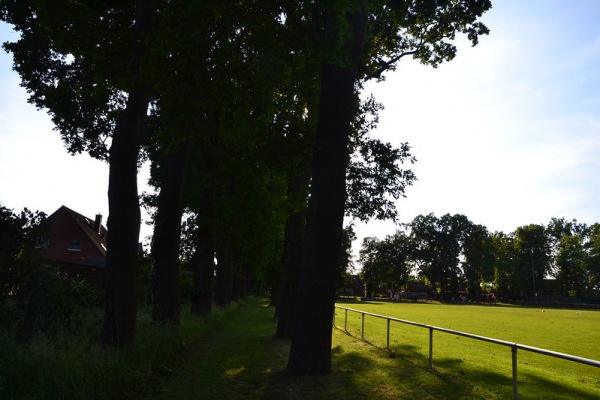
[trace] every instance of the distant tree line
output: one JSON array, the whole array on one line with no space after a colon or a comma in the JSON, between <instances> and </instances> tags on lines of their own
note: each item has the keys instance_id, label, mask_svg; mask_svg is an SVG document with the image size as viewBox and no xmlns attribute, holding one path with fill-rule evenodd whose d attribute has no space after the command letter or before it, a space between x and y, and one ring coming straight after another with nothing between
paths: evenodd
<instances>
[{"instance_id":1,"label":"distant tree line","mask_svg":"<svg viewBox=\"0 0 600 400\"><path fill-rule=\"evenodd\" d=\"M535 224L525 225L508 234L501 232L489 232L486 227L472 222L466 216L458 214L448 214L438 217L432 214L418 216L391 235L383 239L368 237L363 240L359 258L362 268L361 275L366 285L367 296L372 296L375 288L397 291L406 290L407 283L412 280L422 280L429 285L436 296L456 296L460 292L465 292L471 301L480 301L488 292L507 300L517 301L536 296L547 296L568 297L578 301L600 296L600 223L589 225L554 217L546 226Z\"/></svg>"}]
</instances>

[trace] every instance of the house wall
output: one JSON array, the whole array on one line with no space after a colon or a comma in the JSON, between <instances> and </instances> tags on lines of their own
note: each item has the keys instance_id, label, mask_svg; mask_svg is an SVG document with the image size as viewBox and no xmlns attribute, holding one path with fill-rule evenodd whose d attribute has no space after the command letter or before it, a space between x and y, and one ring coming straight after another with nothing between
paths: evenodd
<instances>
[{"instance_id":1,"label":"house wall","mask_svg":"<svg viewBox=\"0 0 600 400\"><path fill-rule=\"evenodd\" d=\"M73 218L65 212L60 212L53 215L50 223L52 235L50 245L45 254L46 258L65 263L76 264L81 264L86 257L103 257L103 255ZM78 240L82 243L79 251L71 250L67 250L70 240Z\"/></svg>"}]
</instances>

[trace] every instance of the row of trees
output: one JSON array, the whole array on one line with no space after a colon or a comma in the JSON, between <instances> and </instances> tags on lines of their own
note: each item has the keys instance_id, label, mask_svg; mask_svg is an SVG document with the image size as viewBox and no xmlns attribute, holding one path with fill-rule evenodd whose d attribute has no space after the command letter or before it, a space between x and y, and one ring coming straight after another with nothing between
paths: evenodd
<instances>
[{"instance_id":1,"label":"row of trees","mask_svg":"<svg viewBox=\"0 0 600 400\"><path fill-rule=\"evenodd\" d=\"M419 216L392 235L380 240L370 237L364 239L360 253L363 278L370 293L376 286L392 290L404 290L407 282L417 277L427 282L439 294L457 295L459 290L465 290L471 300L479 301L484 293L493 293L506 299L518 300L529 296L550 295L576 298L580 300L600 296L600 224L587 225L576 221L554 218L546 226L535 224L518 227L513 233L489 232L486 227L472 222L465 216L447 214L440 217L430 214Z\"/></svg>"},{"instance_id":2,"label":"row of trees","mask_svg":"<svg viewBox=\"0 0 600 400\"><path fill-rule=\"evenodd\" d=\"M194 272L193 311L200 313L210 312L213 296L217 305L225 308L236 294L246 292L253 278L278 282L278 333L293 336L288 368L299 374L327 374L331 366L331 326L338 279L344 215L362 219L394 217L393 202L415 178L402 164L414 161L406 143L396 147L368 137L380 106L372 99L359 101L363 83L393 69L407 55L433 66L452 59L457 51L450 41L464 33L474 45L489 30L477 19L492 6L489 0L431 1L344 0L340 1L273 1L203 2L180 0L95 1L0 0L0 19L13 25L21 38L3 46L14 55L14 67L30 95L29 102L49 111L70 152L86 152L110 163L106 300L103 343L130 349L135 339L137 303L136 275L140 212L136 180L139 161L151 161L152 182L160 194L146 197L154 218L151 283L154 321L177 329L181 308L178 283L181 247Z\"/></svg>"}]
</instances>

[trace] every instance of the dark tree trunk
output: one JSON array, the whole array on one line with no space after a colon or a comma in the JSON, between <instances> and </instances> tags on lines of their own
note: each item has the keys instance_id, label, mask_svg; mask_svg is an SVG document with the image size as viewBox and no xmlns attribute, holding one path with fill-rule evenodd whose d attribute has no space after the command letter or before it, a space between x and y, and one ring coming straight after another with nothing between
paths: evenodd
<instances>
[{"instance_id":1,"label":"dark tree trunk","mask_svg":"<svg viewBox=\"0 0 600 400\"><path fill-rule=\"evenodd\" d=\"M216 240L217 189L216 168L216 151L214 147L219 127L219 114L216 110L208 114L207 123L208 136L197 138L206 140L200 140L193 146L201 152L196 156L199 167L197 173L201 175L195 178L196 184L200 185L200 194L196 196L197 202L196 207L198 229L193 271L194 288L192 298L191 313L207 315L211 313L214 299Z\"/></svg>"},{"instance_id":2,"label":"dark tree trunk","mask_svg":"<svg viewBox=\"0 0 600 400\"><path fill-rule=\"evenodd\" d=\"M348 154L349 121L352 116L354 92L354 75L351 70L324 65L322 71L320 115L312 166L313 176L302 267L298 290L297 309L288 365L288 369L295 373L310 375L318 375L329 374L331 367L331 335L333 314L339 270L338 266L341 243L346 193L345 188L345 177Z\"/></svg>"},{"instance_id":3,"label":"dark tree trunk","mask_svg":"<svg viewBox=\"0 0 600 400\"><path fill-rule=\"evenodd\" d=\"M183 185L190 140L185 140L179 144L176 150L166 156L160 191L158 198L157 211L154 223L154 231L152 245L152 251L153 263L151 287L153 312L152 316L154 322L177 329L180 323L181 306L179 284L179 255L181 236L181 218L183 210Z\"/></svg>"},{"instance_id":4,"label":"dark tree trunk","mask_svg":"<svg viewBox=\"0 0 600 400\"><path fill-rule=\"evenodd\" d=\"M126 347L132 346L135 337L137 305L136 278L140 217L137 188L137 159L139 147L139 130L143 121L132 108L136 108L145 115L147 100L130 94L127 107L120 117L114 132L110 153L109 191L109 208L106 265L105 285L106 289L106 303L103 340L105 344Z\"/></svg>"},{"instance_id":5,"label":"dark tree trunk","mask_svg":"<svg viewBox=\"0 0 600 400\"><path fill-rule=\"evenodd\" d=\"M276 307L276 311L278 320L277 324L276 337L281 338L286 338L291 337L293 324L296 301L298 282L302 260L302 249L306 222L304 214L300 213L294 213L286 222L284 233L284 245L285 263L286 265L278 291Z\"/></svg>"},{"instance_id":6,"label":"dark tree trunk","mask_svg":"<svg viewBox=\"0 0 600 400\"><path fill-rule=\"evenodd\" d=\"M231 294L230 298L231 302L237 302L242 298L241 293L243 284L242 280L241 271L241 266L237 265L237 269L235 263L233 264L234 268L232 274Z\"/></svg>"},{"instance_id":7,"label":"dark tree trunk","mask_svg":"<svg viewBox=\"0 0 600 400\"><path fill-rule=\"evenodd\" d=\"M217 265L216 270L216 279L215 304L220 308L225 308L229 306L231 302L233 272L232 253L232 233L230 228L228 231L217 243L216 250Z\"/></svg>"},{"instance_id":8,"label":"dark tree trunk","mask_svg":"<svg viewBox=\"0 0 600 400\"><path fill-rule=\"evenodd\" d=\"M200 222L197 244L194 260L193 272L194 286L194 290L192 298L191 312L195 314L202 314L206 315L210 314L212 310L213 288L213 280L215 269L214 261L215 253L215 237L213 229L207 225Z\"/></svg>"},{"instance_id":9,"label":"dark tree trunk","mask_svg":"<svg viewBox=\"0 0 600 400\"><path fill-rule=\"evenodd\" d=\"M246 298L251 295L252 275L252 269L250 265L244 262L241 266L241 277L240 298Z\"/></svg>"},{"instance_id":10,"label":"dark tree trunk","mask_svg":"<svg viewBox=\"0 0 600 400\"><path fill-rule=\"evenodd\" d=\"M299 276L302 262L302 252L304 241L306 222L305 210L302 212L295 212L287 219L284 231L284 269L277 289L276 306L276 314L278 321L276 333L276 337L281 338L286 338L291 337L293 325ZM309 190L311 174L310 167L310 156L303 159L299 166L299 168L302 172L294 177L290 182L288 186L288 197L306 196Z\"/></svg>"},{"instance_id":11,"label":"dark tree trunk","mask_svg":"<svg viewBox=\"0 0 600 400\"><path fill-rule=\"evenodd\" d=\"M113 134L109 158L109 186L108 190L109 212L107 223L108 228L105 283L106 295L105 313L102 339L104 344L129 349L133 346L136 330L137 306L137 293L136 283L138 248L140 224L140 212L137 188L137 166L141 137L143 132L149 100L141 75L141 59L148 46L148 40L154 24L155 8L152 1L137 0L135 4L135 21L136 39L132 54L131 69L131 77L132 85L125 108L118 117Z\"/></svg>"},{"instance_id":12,"label":"dark tree trunk","mask_svg":"<svg viewBox=\"0 0 600 400\"><path fill-rule=\"evenodd\" d=\"M365 291L364 295L369 298L372 298L373 296L373 291L374 293L373 286L374 286L372 282L370 281L365 283Z\"/></svg>"},{"instance_id":13,"label":"dark tree trunk","mask_svg":"<svg viewBox=\"0 0 600 400\"><path fill-rule=\"evenodd\" d=\"M346 194L346 169L349 161L348 146L350 127L355 111L356 94L355 90L356 66L360 61L366 37L366 3L362 2L362 12L347 16L350 31L346 32L336 15L324 13L324 28L331 34L348 34L346 46L348 62L344 67L323 63L321 70L321 87L318 125L313 149L311 195L308 213L303 261L298 290L297 307L290 351L287 367L292 372L299 375L325 375L331 372L331 355L332 323L338 278Z\"/></svg>"}]
</instances>

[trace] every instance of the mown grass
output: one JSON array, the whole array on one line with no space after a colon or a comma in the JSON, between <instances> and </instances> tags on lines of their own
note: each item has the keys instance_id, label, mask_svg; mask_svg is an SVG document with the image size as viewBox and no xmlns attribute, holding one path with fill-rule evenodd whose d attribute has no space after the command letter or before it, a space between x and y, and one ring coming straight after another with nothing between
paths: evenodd
<instances>
[{"instance_id":1,"label":"mown grass","mask_svg":"<svg viewBox=\"0 0 600 400\"><path fill-rule=\"evenodd\" d=\"M432 303L409 303L359 302L352 300L340 302L339 305L411 321L428 324L593 359L600 360L600 311L591 311L501 306L456 305ZM434 332L433 363L435 370L446 375L462 379L476 391L492 391L495 398L512 398L512 361L510 348L441 332ZM561 399L566 398L600 398L600 370L594 367L519 350L518 355L518 387L521 398ZM426 366L429 349L429 329L392 322L390 332L390 349L395 356L411 360L420 360ZM344 311L337 310L336 324L342 328L346 326L349 333L382 348L387 344L387 321L369 316L365 317L363 333L361 314L349 312L347 319Z\"/></svg>"},{"instance_id":2,"label":"mown grass","mask_svg":"<svg viewBox=\"0 0 600 400\"><path fill-rule=\"evenodd\" d=\"M206 341L199 342L190 347L186 357L171 366L175 372L170 378L156 387L149 398L162 399L340 399L439 399L458 398L473 399L490 398L489 391L484 394L475 393L463 380L428 370L415 361L392 357L387 353L365 342L358 341L340 330L333 330L333 370L330 375L322 377L296 377L285 371L289 349L289 340L274 339L275 323L273 310L255 301L249 301L236 311L235 316L224 321L218 334Z\"/></svg>"}]
</instances>

